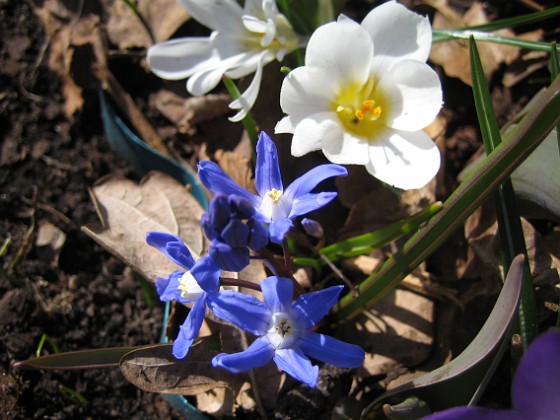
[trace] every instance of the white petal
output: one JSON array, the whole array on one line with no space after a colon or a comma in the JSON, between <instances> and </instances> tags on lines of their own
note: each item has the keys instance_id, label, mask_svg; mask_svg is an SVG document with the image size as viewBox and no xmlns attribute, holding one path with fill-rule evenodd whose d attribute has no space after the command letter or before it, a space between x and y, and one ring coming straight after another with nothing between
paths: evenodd
<instances>
[{"instance_id":1,"label":"white petal","mask_svg":"<svg viewBox=\"0 0 560 420\"><path fill-rule=\"evenodd\" d=\"M275 127L275 132L276 134L281 133L293 133L295 129L295 123L294 125L290 116L286 116L277 123Z\"/></svg>"},{"instance_id":2,"label":"white petal","mask_svg":"<svg viewBox=\"0 0 560 420\"><path fill-rule=\"evenodd\" d=\"M197 21L209 28L225 32L232 34L236 32L244 31L244 27L241 20L243 13L243 9L239 6L235 0L179 0L194 18Z\"/></svg>"},{"instance_id":3,"label":"white petal","mask_svg":"<svg viewBox=\"0 0 560 420\"><path fill-rule=\"evenodd\" d=\"M383 118L385 124L393 128L408 131L416 131L422 129L432 122L440 110L442 103L442 91L440 79L434 70L430 68L427 64L411 60L399 61L379 78L378 91L382 92L387 103L386 107L387 113Z\"/></svg>"},{"instance_id":4,"label":"white petal","mask_svg":"<svg viewBox=\"0 0 560 420\"><path fill-rule=\"evenodd\" d=\"M242 19L243 19L243 23L246 29L252 32L259 33L265 33L267 29L267 23L253 16L249 15L244 15Z\"/></svg>"},{"instance_id":5,"label":"white petal","mask_svg":"<svg viewBox=\"0 0 560 420\"><path fill-rule=\"evenodd\" d=\"M387 62L397 59L411 59L426 62L431 48L432 34L431 28L428 18L420 16L394 1L390 1L375 8L368 14L361 24L370 35L374 45L376 60L376 72L381 67L385 66Z\"/></svg>"},{"instance_id":6,"label":"white petal","mask_svg":"<svg viewBox=\"0 0 560 420\"><path fill-rule=\"evenodd\" d=\"M361 84L365 83L370 74L370 67L373 55L373 43L365 30L357 23L349 19L341 19L341 20L321 26L312 34L307 47L305 59L306 66L316 66L322 68L329 73L332 79L342 82L355 82Z\"/></svg>"},{"instance_id":7,"label":"white petal","mask_svg":"<svg viewBox=\"0 0 560 420\"><path fill-rule=\"evenodd\" d=\"M331 80L327 71L321 69L304 66L297 68L290 72L285 78L282 84L280 95L280 104L283 111L290 116L295 123L312 114L329 111L335 98L338 85Z\"/></svg>"},{"instance_id":8,"label":"white petal","mask_svg":"<svg viewBox=\"0 0 560 420\"><path fill-rule=\"evenodd\" d=\"M342 138L342 130L336 119L336 114L332 112L324 112L311 115L297 124L292 141L291 152L293 156L298 157L302 156L312 151L321 149L325 140L330 137L338 138Z\"/></svg>"},{"instance_id":9,"label":"white petal","mask_svg":"<svg viewBox=\"0 0 560 420\"><path fill-rule=\"evenodd\" d=\"M159 77L169 80L177 80L187 78L203 67L212 67L215 60L212 56L213 50L210 38L181 38L157 44L149 48L147 55L147 62L153 72Z\"/></svg>"},{"instance_id":10,"label":"white petal","mask_svg":"<svg viewBox=\"0 0 560 420\"><path fill-rule=\"evenodd\" d=\"M229 106L232 109L240 109L239 113L228 119L233 122L239 122L249 113L255 102L258 96L262 79L264 54L261 54L256 71L255 75L249 86L241 96L230 103Z\"/></svg>"},{"instance_id":11,"label":"white petal","mask_svg":"<svg viewBox=\"0 0 560 420\"><path fill-rule=\"evenodd\" d=\"M340 132L335 135L335 131L333 129L332 132L325 136L322 143L322 149L327 159L333 163L340 164L354 164L365 165L368 161L368 155L369 143L368 141L341 130Z\"/></svg>"},{"instance_id":12,"label":"white petal","mask_svg":"<svg viewBox=\"0 0 560 420\"><path fill-rule=\"evenodd\" d=\"M374 142L370 144L369 157L370 161L365 167L373 176L390 185L403 189L412 189L421 188L433 178L439 170L440 162L440 154L436 144L422 131L408 132L388 130Z\"/></svg>"},{"instance_id":13,"label":"white petal","mask_svg":"<svg viewBox=\"0 0 560 420\"><path fill-rule=\"evenodd\" d=\"M202 71L195 74L190 77L187 82L187 89L192 95L199 96L203 95L207 93L217 86L221 79L227 68L221 67L220 67L206 71Z\"/></svg>"}]
</instances>

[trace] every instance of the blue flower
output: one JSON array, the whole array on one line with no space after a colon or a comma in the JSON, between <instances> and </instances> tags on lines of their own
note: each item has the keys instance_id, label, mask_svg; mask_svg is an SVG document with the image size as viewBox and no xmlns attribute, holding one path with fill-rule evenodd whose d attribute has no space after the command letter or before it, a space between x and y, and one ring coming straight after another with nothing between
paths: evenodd
<instances>
[{"instance_id":1,"label":"blue flower","mask_svg":"<svg viewBox=\"0 0 560 420\"><path fill-rule=\"evenodd\" d=\"M331 164L320 165L298 178L284 190L281 177L276 146L266 133L261 132L256 146L257 156L255 171L255 182L258 195L252 194L238 185L215 163L208 161L201 161L198 166L198 173L203 184L214 194L238 195L248 200L269 226L270 237L273 242L281 243L293 223L291 219L318 209L327 204L337 196L336 192L309 193L313 188L326 179L335 176L347 176L347 170L342 166Z\"/></svg>"},{"instance_id":2,"label":"blue flower","mask_svg":"<svg viewBox=\"0 0 560 420\"><path fill-rule=\"evenodd\" d=\"M176 300L181 303L195 302L185 321L180 327L179 334L173 344L173 355L178 358L185 358L192 343L199 333L205 314L206 306L214 296L218 294L219 288L219 280L221 271L209 256L204 257L195 262L182 240L177 236L161 232L148 232L146 239L147 243L160 251L176 264L188 271L176 270L166 278L158 278L155 283L157 291L162 301L169 301Z\"/></svg>"},{"instance_id":3,"label":"blue flower","mask_svg":"<svg viewBox=\"0 0 560 420\"><path fill-rule=\"evenodd\" d=\"M560 330L555 330L544 334L537 338L529 347L519 365L512 384L512 409L494 409L472 406L458 407L439 412L422 418L428 420L507 420L558 419L560 415L560 399L558 395L558 378L560 378Z\"/></svg>"},{"instance_id":4,"label":"blue flower","mask_svg":"<svg viewBox=\"0 0 560 420\"><path fill-rule=\"evenodd\" d=\"M286 373L311 387L315 386L318 380L319 368L313 365L308 357L341 367L351 368L360 366L363 362L365 354L362 348L310 330L330 309L336 302L343 286L334 286L323 290L302 295L292 304L293 290L293 282L286 278L272 276L262 281L260 285L264 298L264 303L253 296L233 291L223 291L209 302L209 306L217 316L236 325L242 329L250 332L258 337L245 351L233 354L219 353L212 361L213 366L222 367L232 372L236 373L263 366L272 359Z\"/></svg>"},{"instance_id":5,"label":"blue flower","mask_svg":"<svg viewBox=\"0 0 560 420\"><path fill-rule=\"evenodd\" d=\"M256 211L245 198L235 195L228 195L218 194L213 197L210 203L208 212L203 215L200 222L207 237L212 241L209 250L209 255L216 264L224 270L233 271L240 271L249 264L249 248L257 250L265 246L269 239L267 230L263 223L257 217Z\"/></svg>"}]
</instances>

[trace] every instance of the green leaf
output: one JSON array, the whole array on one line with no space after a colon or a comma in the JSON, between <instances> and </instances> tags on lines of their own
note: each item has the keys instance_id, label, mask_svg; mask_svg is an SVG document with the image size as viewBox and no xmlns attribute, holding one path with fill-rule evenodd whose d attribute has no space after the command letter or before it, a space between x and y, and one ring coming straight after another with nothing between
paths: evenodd
<instances>
[{"instance_id":1,"label":"green leaf","mask_svg":"<svg viewBox=\"0 0 560 420\"><path fill-rule=\"evenodd\" d=\"M451 407L473 403L473 396L480 394L480 386L484 387L486 378L493 373L507 345L512 322L517 310L521 289L524 257L519 255L513 261L503 287L491 313L482 328L474 339L462 353L450 362L433 371L395 389L386 393L378 398L363 411L362 418L378 418L373 416L381 410L384 404L397 405L410 397L416 397L428 404L433 411L440 411Z\"/></svg>"},{"instance_id":2,"label":"green leaf","mask_svg":"<svg viewBox=\"0 0 560 420\"><path fill-rule=\"evenodd\" d=\"M526 40L478 31L465 29L463 30L450 30L442 29L440 30L433 30L433 43L445 41L453 39L468 39L472 37L477 41L498 43L499 44L507 45L538 51L551 52L551 44L546 42Z\"/></svg>"},{"instance_id":3,"label":"green leaf","mask_svg":"<svg viewBox=\"0 0 560 420\"><path fill-rule=\"evenodd\" d=\"M142 175L144 175L153 170L165 173L176 179L184 185L190 185L192 193L204 209L207 209L208 203L205 192L198 179L196 172L174 160L173 160L151 147L130 130L117 114L109 102L106 98L104 93L100 91L99 95L101 107L101 113L105 134L112 148L117 152Z\"/></svg>"},{"instance_id":4,"label":"green leaf","mask_svg":"<svg viewBox=\"0 0 560 420\"><path fill-rule=\"evenodd\" d=\"M121 357L131 351L145 347L143 346L137 346L135 347L120 347L68 352L54 354L13 363L11 368L26 370L68 370L118 367Z\"/></svg>"},{"instance_id":5,"label":"green leaf","mask_svg":"<svg viewBox=\"0 0 560 420\"><path fill-rule=\"evenodd\" d=\"M502 143L474 169L471 175L466 178L445 202L442 210L429 221L427 225L411 237L400 251L386 261L379 271L368 277L359 285L357 298L351 294L345 295L334 309L333 317L335 321L341 322L359 314L363 307L371 305L382 298L399 284L402 279L430 255L456 230L462 225L464 221L514 169L518 167L544 139L560 119L560 78L557 78L550 86L535 102L533 107L517 126L506 134Z\"/></svg>"}]
</instances>

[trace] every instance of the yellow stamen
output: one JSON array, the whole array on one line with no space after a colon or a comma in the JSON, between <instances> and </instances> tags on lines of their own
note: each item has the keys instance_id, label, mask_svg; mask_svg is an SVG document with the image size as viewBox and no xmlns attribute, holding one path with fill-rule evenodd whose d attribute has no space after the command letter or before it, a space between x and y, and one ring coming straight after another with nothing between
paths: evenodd
<instances>
[{"instance_id":1,"label":"yellow stamen","mask_svg":"<svg viewBox=\"0 0 560 420\"><path fill-rule=\"evenodd\" d=\"M282 191L273 188L266 193L273 203L277 203L280 199L282 196Z\"/></svg>"},{"instance_id":2,"label":"yellow stamen","mask_svg":"<svg viewBox=\"0 0 560 420\"><path fill-rule=\"evenodd\" d=\"M374 107L375 101L370 99L362 101L362 108L356 109L354 113L356 117L361 121L365 118L370 121L375 121L380 117L381 113L381 106Z\"/></svg>"},{"instance_id":3,"label":"yellow stamen","mask_svg":"<svg viewBox=\"0 0 560 420\"><path fill-rule=\"evenodd\" d=\"M290 322L287 318L283 318L280 322L277 328L277 333L283 337L284 337L291 334L292 327Z\"/></svg>"}]
</instances>

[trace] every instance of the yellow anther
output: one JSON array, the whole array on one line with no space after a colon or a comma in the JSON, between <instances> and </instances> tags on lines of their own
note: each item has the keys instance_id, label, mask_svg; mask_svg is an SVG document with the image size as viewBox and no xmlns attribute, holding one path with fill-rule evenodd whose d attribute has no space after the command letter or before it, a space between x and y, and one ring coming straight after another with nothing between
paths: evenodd
<instances>
[{"instance_id":1,"label":"yellow anther","mask_svg":"<svg viewBox=\"0 0 560 420\"><path fill-rule=\"evenodd\" d=\"M362 102L362 107L356 110L355 113L356 118L361 121L365 118L370 121L376 120L380 117L381 113L381 107L378 106L374 108L375 102L374 100L369 99Z\"/></svg>"},{"instance_id":2,"label":"yellow anther","mask_svg":"<svg viewBox=\"0 0 560 420\"><path fill-rule=\"evenodd\" d=\"M284 337L291 334L292 327L290 322L289 320L284 318L280 322L277 328L277 333L283 337Z\"/></svg>"},{"instance_id":3,"label":"yellow anther","mask_svg":"<svg viewBox=\"0 0 560 420\"><path fill-rule=\"evenodd\" d=\"M273 203L277 203L280 199L282 196L282 191L281 191L274 188L266 192L269 198L270 198Z\"/></svg>"}]
</instances>

